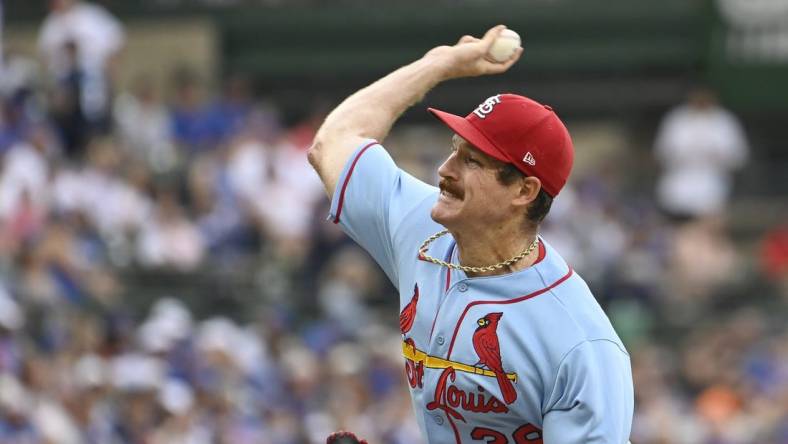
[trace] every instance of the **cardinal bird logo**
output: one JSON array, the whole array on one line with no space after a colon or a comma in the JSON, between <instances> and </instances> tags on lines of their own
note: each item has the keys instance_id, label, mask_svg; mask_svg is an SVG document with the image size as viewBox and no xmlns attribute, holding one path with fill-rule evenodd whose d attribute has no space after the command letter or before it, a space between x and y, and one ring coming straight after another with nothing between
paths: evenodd
<instances>
[{"instance_id":1,"label":"cardinal bird logo","mask_svg":"<svg viewBox=\"0 0 788 444\"><path fill-rule=\"evenodd\" d=\"M503 313L497 312L495 313L489 313L477 321L478 326L474 333L472 338L473 346L479 358L478 362L475 366L484 366L494 373L502 394L504 400L506 404L510 404L516 400L517 394L511 382L507 377L502 365L499 341L497 334L497 327Z\"/></svg>"},{"instance_id":2,"label":"cardinal bird logo","mask_svg":"<svg viewBox=\"0 0 788 444\"><path fill-rule=\"evenodd\" d=\"M416 310L419 297L419 293L418 284L414 285L414 293L411 300L403 309L400 314L399 321L400 328L402 335L410 331L413 325L414 320L416 315Z\"/></svg>"}]
</instances>

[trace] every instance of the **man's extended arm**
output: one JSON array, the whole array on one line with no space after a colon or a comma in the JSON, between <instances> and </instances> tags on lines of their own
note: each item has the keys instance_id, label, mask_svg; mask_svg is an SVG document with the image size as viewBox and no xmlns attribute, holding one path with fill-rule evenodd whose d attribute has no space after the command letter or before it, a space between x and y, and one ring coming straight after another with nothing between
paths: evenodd
<instances>
[{"instance_id":1,"label":"man's extended arm","mask_svg":"<svg viewBox=\"0 0 788 444\"><path fill-rule=\"evenodd\" d=\"M485 55L497 36L506 27L499 25L489 30L482 40L465 35L455 46L440 46L430 51L420 59L391 73L385 77L351 95L328 115L318 132L309 153L309 160L319 174L330 198L333 193L343 167L354 150L366 139L383 140L394 123L405 110L422 99L425 94L439 83L449 79L501 73L510 68L520 57L522 50L518 50L509 61L502 63L487 61Z\"/></svg>"}]
</instances>

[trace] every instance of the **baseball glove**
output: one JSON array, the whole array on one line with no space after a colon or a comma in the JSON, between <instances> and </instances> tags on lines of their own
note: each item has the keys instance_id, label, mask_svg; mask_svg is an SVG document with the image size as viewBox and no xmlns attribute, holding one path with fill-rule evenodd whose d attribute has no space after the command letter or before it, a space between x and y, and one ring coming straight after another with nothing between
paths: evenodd
<instances>
[{"instance_id":1,"label":"baseball glove","mask_svg":"<svg viewBox=\"0 0 788 444\"><path fill-rule=\"evenodd\" d=\"M331 434L326 440L326 444L368 444L366 440L359 439L351 432L340 431Z\"/></svg>"}]
</instances>

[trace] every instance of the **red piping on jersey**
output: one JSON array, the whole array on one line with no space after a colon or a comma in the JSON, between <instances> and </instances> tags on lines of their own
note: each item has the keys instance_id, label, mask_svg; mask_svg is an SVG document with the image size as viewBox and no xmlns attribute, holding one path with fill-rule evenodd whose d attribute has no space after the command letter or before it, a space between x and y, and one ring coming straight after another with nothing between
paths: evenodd
<instances>
[{"instance_id":1,"label":"red piping on jersey","mask_svg":"<svg viewBox=\"0 0 788 444\"><path fill-rule=\"evenodd\" d=\"M539 263L545 258L546 254L546 250L543 242L539 242L538 251L538 255L535 261L531 266L533 266Z\"/></svg>"},{"instance_id":2,"label":"red piping on jersey","mask_svg":"<svg viewBox=\"0 0 788 444\"><path fill-rule=\"evenodd\" d=\"M347 187L351 176L358 161L363 153L370 147L379 143L376 141L371 142L360 150L354 159L349 169L344 182L340 193L336 215L333 221L334 225L335 224L339 223L341 211L343 206L345 193Z\"/></svg>"},{"instance_id":3,"label":"red piping on jersey","mask_svg":"<svg viewBox=\"0 0 788 444\"><path fill-rule=\"evenodd\" d=\"M447 359L451 359L452 350L458 333L459 328L465 316L471 307L482 304L509 304L524 301L544 293L550 290L564 282L574 273L570 266L568 272L562 277L549 286L542 289L523 296L512 299L500 301L495 300L475 301L468 304L465 308L456 325L449 348L447 355Z\"/></svg>"}]
</instances>

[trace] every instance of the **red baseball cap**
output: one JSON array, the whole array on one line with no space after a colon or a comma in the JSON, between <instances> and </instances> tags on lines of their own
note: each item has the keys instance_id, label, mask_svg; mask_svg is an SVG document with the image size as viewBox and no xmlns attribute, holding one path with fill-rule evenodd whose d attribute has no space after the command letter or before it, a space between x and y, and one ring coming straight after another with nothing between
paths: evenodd
<instances>
[{"instance_id":1,"label":"red baseball cap","mask_svg":"<svg viewBox=\"0 0 788 444\"><path fill-rule=\"evenodd\" d=\"M512 94L501 94L488 98L465 118L432 108L427 109L456 133L478 149L496 159L513 165L525 174L539 178L545 191L554 198L566 183L572 167L574 154L572 141L566 127L550 107L523 96Z\"/></svg>"}]
</instances>

